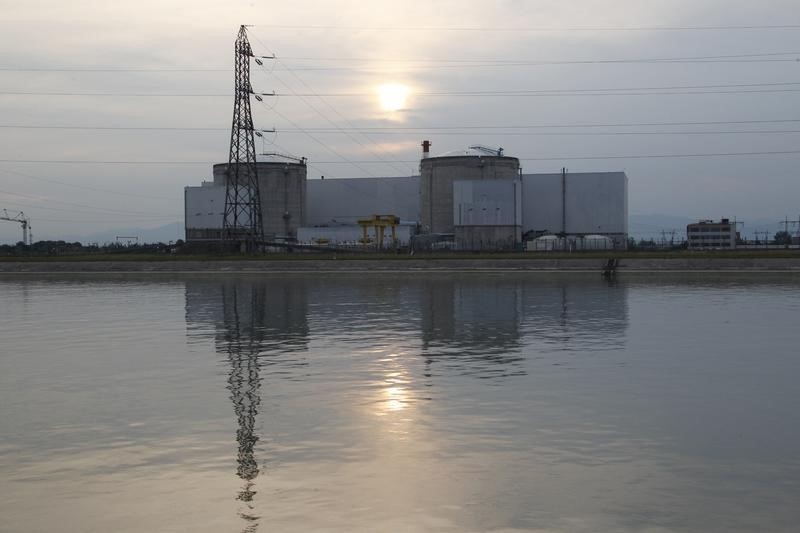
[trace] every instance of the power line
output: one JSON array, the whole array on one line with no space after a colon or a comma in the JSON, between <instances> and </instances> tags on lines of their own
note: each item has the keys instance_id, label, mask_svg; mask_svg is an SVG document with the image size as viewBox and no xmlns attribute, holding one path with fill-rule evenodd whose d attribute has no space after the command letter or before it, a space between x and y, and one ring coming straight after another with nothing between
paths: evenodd
<instances>
[{"instance_id":1,"label":"power line","mask_svg":"<svg viewBox=\"0 0 800 533\"><path fill-rule=\"evenodd\" d=\"M0 126L3 129L51 129L74 130L108 130L115 131L120 130L143 131L155 131L159 130L170 131L203 131L216 132L220 131L229 132L231 128L193 127L176 127L158 126L146 127L124 126L86 126L64 125L16 125L6 124Z\"/></svg>"},{"instance_id":2,"label":"power line","mask_svg":"<svg viewBox=\"0 0 800 533\"><path fill-rule=\"evenodd\" d=\"M340 158L343 162L348 163L369 176L373 176L370 172L362 167L357 163L352 161L316 137L299 126L293 121L275 109L270 110L291 124L296 128L322 147ZM266 104L262 101L261 103L266 109Z\"/></svg>"},{"instance_id":3,"label":"power line","mask_svg":"<svg viewBox=\"0 0 800 533\"><path fill-rule=\"evenodd\" d=\"M521 161L557 161L580 160L603 160L626 159L647 159L670 158L691 158L714 157L751 156L776 155L785 155L800 154L800 150L789 150L785 151L764 151L742 152L708 153L680 154L657 154L623 155L587 156L538 157L517 157ZM330 161L317 161L316 164L335 164L338 162ZM361 161L361 163L380 163L380 161ZM414 160L405 161L411 164Z\"/></svg>"},{"instance_id":4,"label":"power line","mask_svg":"<svg viewBox=\"0 0 800 533\"><path fill-rule=\"evenodd\" d=\"M409 131L452 130L497 130L506 129L515 130L519 129L556 128L577 128L582 127L591 128L614 127L645 127L668 126L690 126L713 125L735 125L781 123L799 123L800 119L758 119L752 120L706 121L696 121L682 122L674 121L664 122L610 123L545 124L529 125L494 126L473 126L469 125L447 126L432 126L410 127L397 126L387 127L364 127L358 129L374 131L386 130ZM318 131L323 129L317 127Z\"/></svg>"},{"instance_id":5,"label":"power line","mask_svg":"<svg viewBox=\"0 0 800 533\"><path fill-rule=\"evenodd\" d=\"M170 161L142 160L138 161L126 160L59 160L55 159L51 160L38 159L40 160L22 159L0 159L0 163L33 163L78 164L86 163L91 164L110 164L133 165L141 164L145 165L156 164L174 164L179 165L202 164L213 164L206 161ZM5 170L3 168L0 172L9 172L22 175L22 173ZM50 181L67 185L72 185L48 179L45 181ZM91 190L99 190L107 192L109 190L96 189ZM44 180L46 178L37 178ZM149 198L157 198L151 197L143 196Z\"/></svg>"},{"instance_id":6,"label":"power line","mask_svg":"<svg viewBox=\"0 0 800 533\"><path fill-rule=\"evenodd\" d=\"M446 132L462 130L467 130L477 132L494 132L494 130L554 129L565 128L588 128L686 126L750 125L761 124L800 123L800 119L764 119L759 120L699 121L682 122L678 121L660 122L615 123L540 124L534 125L478 126L470 125L405 127L401 126L383 127L364 127L354 126L347 128L340 127L334 128L281 128L279 132L300 132L305 131L317 133L334 132L343 130L374 133L386 131L402 133L441 131ZM25 129L88 130L113 131L120 130L143 131L220 131L229 132L229 128L205 127L133 126L97 126L61 125L0 124L0 129Z\"/></svg>"},{"instance_id":7,"label":"power line","mask_svg":"<svg viewBox=\"0 0 800 533\"><path fill-rule=\"evenodd\" d=\"M642 135L651 136L720 135L783 134L799 134L800 130L745 130L711 131L694 130L672 131L574 131L567 132L561 131L507 131L489 130L453 131L439 131L435 129L420 128L416 131L430 135L465 136L485 135L490 136L522 137L531 136L565 137L574 136L623 136ZM308 128L301 130L294 128L278 129L274 132L288 134L301 134L306 135L310 133L323 134L341 133L346 135L367 149L378 159L383 159L350 135L350 132L373 135L407 136L411 133L407 131L378 131L364 130L357 128L342 129ZM129 128L88 128L84 127L64 128L34 127L19 126L20 129L64 129L85 130L89 131L113 129L127 130ZM132 128L136 131L160 130L158 128ZM0 125L0 128L12 128L14 127ZM385 159L388 164L393 160ZM175 130L175 128L164 128L168 130Z\"/></svg>"},{"instance_id":8,"label":"power line","mask_svg":"<svg viewBox=\"0 0 800 533\"><path fill-rule=\"evenodd\" d=\"M29 195L23 193L0 190L0 193L9 195L12 197L21 197L36 200L40 200L45 201L49 204L54 203L73 206L72 209L58 208L33 204L27 204L18 202L12 199L10 202L20 205L27 208L74 212L81 212L73 208L76 207L83 209L88 209L94 212L89 214L132 216L142 216L160 218L171 217L174 215L146 212L137 212L98 207L52 199Z\"/></svg>"},{"instance_id":9,"label":"power line","mask_svg":"<svg viewBox=\"0 0 800 533\"><path fill-rule=\"evenodd\" d=\"M635 26L585 27L576 26L568 27L522 27L448 26L409 26L405 27L393 26L367 26L313 25L254 25L254 27L275 30L326 30L349 31L433 31L472 32L611 32L643 32L652 31L656 32L679 31L753 31L800 30L800 25L779 24L771 25L743 25L675 26Z\"/></svg>"},{"instance_id":10,"label":"power line","mask_svg":"<svg viewBox=\"0 0 800 533\"><path fill-rule=\"evenodd\" d=\"M406 58L327 56L320 57L306 56L288 56L280 58L291 61L367 62L394 63L416 63L415 68L438 68L457 65L459 68L484 67L494 66L499 67L602 64L696 63L798 62L800 58L785 58L789 56L800 56L797 51L718 55L627 58L576 59L527 59L523 58L509 59L483 58ZM140 73L199 72L231 72L232 68L213 65L169 66L52 66L27 67L7 65L0 67L0 71L17 72L89 72L108 73L127 72ZM281 71L302 70L337 70L350 67L289 67L284 62Z\"/></svg>"},{"instance_id":11,"label":"power line","mask_svg":"<svg viewBox=\"0 0 800 533\"><path fill-rule=\"evenodd\" d=\"M65 66L61 67L55 66L29 67L5 66L0 66L0 71L19 72L102 72L106 73L121 72L153 72L157 73L168 72L232 72L231 67L219 67L213 66L205 67L201 66L184 68L180 67L138 67L134 66L126 67L97 67Z\"/></svg>"},{"instance_id":12,"label":"power line","mask_svg":"<svg viewBox=\"0 0 800 533\"><path fill-rule=\"evenodd\" d=\"M521 161L549 161L572 160L604 160L627 159L648 159L671 158L692 158L715 157L753 156L776 155L785 155L800 154L800 150L787 150L785 151L763 151L741 152L700 153L688 154L657 154L635 155L597 156L587 156L552 158L520 158Z\"/></svg>"},{"instance_id":13,"label":"power line","mask_svg":"<svg viewBox=\"0 0 800 533\"><path fill-rule=\"evenodd\" d=\"M730 94L780 92L800 92L800 89L782 88L789 86L799 86L800 82L765 82L749 84L724 84L636 87L557 89L528 89L477 91L424 91L413 93L414 96L430 97L449 96L567 96L583 95L606 96L621 96L679 94ZM226 94L205 93L122 93L100 92L45 92L23 91L1 91L0 95L57 96L171 97L230 97ZM353 92L331 93L279 93L259 94L259 96L330 97L373 97L375 93ZM738 89L732 91L716 90L718 89Z\"/></svg>"},{"instance_id":14,"label":"power line","mask_svg":"<svg viewBox=\"0 0 800 533\"><path fill-rule=\"evenodd\" d=\"M133 214L128 214L108 212L97 212L72 209L49 207L22 203L15 201L10 201L4 200L4 204L24 207L26 211L41 209L51 211L55 211L80 214L85 215L112 216L120 218L147 219L171 219L175 218L175 215L163 215L141 214L137 215Z\"/></svg>"},{"instance_id":15,"label":"power line","mask_svg":"<svg viewBox=\"0 0 800 533\"><path fill-rule=\"evenodd\" d=\"M517 157L522 161L548 161L581 160L630 159L718 157L778 155L789 155L800 154L800 150L785 150L781 151L720 152L716 153L668 154L603 155L599 156L575 156L545 157ZM155 164L174 165L212 165L207 161L173 161L163 160L159 161L151 160L147 161L113 160L44 160L22 159L0 159L0 163L26 163L49 164L99 164L122 165L151 165ZM315 161L316 164L349 164L353 165L368 164L387 164L392 162L377 160L352 160L343 156L341 161ZM418 163L419 160L397 160L393 163L404 163L409 164ZM105 192L114 192L118 194L127 194L114 191L100 191ZM332 151L326 144L322 143L322 145Z\"/></svg>"},{"instance_id":16,"label":"power line","mask_svg":"<svg viewBox=\"0 0 800 533\"><path fill-rule=\"evenodd\" d=\"M274 108L268 109L290 123L297 129L318 144L344 161L347 162L368 176L375 177L368 170L353 162L343 155L316 137L299 126L293 121ZM333 126L338 129L340 127L329 119L303 98L302 101L304 102ZM256 99L263 107L267 107L261 98ZM259 40L260 43L266 48L265 44ZM281 82L291 90L285 82ZM260 65L264 71L263 65ZM275 58L274 52L272 55ZM300 78L295 75L295 77Z\"/></svg>"},{"instance_id":17,"label":"power line","mask_svg":"<svg viewBox=\"0 0 800 533\"><path fill-rule=\"evenodd\" d=\"M46 96L85 96L108 97L206 97L230 97L230 94L214 93L126 93L104 92L43 92L21 91L1 91L0 95Z\"/></svg>"},{"instance_id":18,"label":"power line","mask_svg":"<svg viewBox=\"0 0 800 533\"><path fill-rule=\"evenodd\" d=\"M36 221L56 222L69 223L87 223L110 222L120 222L120 219L90 219L92 220L84 219L53 219L38 217L36 217ZM178 219L179 223L182 219ZM131 222L126 221L127 224Z\"/></svg>"},{"instance_id":19,"label":"power line","mask_svg":"<svg viewBox=\"0 0 800 533\"><path fill-rule=\"evenodd\" d=\"M174 202L176 199L170 198L160 197L130 193L99 188L78 185L50 178L45 178L27 173L0 168L0 173L13 174L32 179L60 185L73 188L122 196L167 201ZM12 162L46 163L47 161L0 160L0 163L5 162L7 163Z\"/></svg>"},{"instance_id":20,"label":"power line","mask_svg":"<svg viewBox=\"0 0 800 533\"><path fill-rule=\"evenodd\" d=\"M582 132L551 132L547 131L525 132L482 131L476 132L450 131L442 134L450 136L473 136L477 134L500 136L546 136L550 137L559 136L620 136L643 135L651 136L666 135L725 135L748 134L798 134L800 130L742 130L740 131L622 131L604 132L600 131ZM408 132L377 131L369 133L373 135L408 135ZM336 131L307 129L306 131L317 133L337 133ZM300 133L295 131L276 130L280 133ZM421 130L430 133L434 130Z\"/></svg>"},{"instance_id":21,"label":"power line","mask_svg":"<svg viewBox=\"0 0 800 533\"><path fill-rule=\"evenodd\" d=\"M647 65L652 64L667 65L672 64L676 65L699 64L754 64L777 63L799 63L800 59L788 58L771 58L765 59L675 60L660 60L644 61L640 60L628 61L575 61L525 62L513 63L491 62L480 64L445 63L439 64L407 64L402 67L416 71L427 70L458 69L458 70L471 69L477 70L486 69L552 66L579 65ZM390 68L394 71L398 67L394 65L369 65L365 66L307 66L293 67L294 71L321 72L383 72ZM275 71L285 71L279 68Z\"/></svg>"},{"instance_id":22,"label":"power line","mask_svg":"<svg viewBox=\"0 0 800 533\"><path fill-rule=\"evenodd\" d=\"M330 119L305 98L301 98L302 101L320 116L339 131L367 150L372 156L381 159L385 159L382 155L376 153L368 146L363 143L356 137ZM324 104L349 126L352 128L352 124L333 106L323 98L315 95L317 99ZM287 68L291 75L303 85L308 90L313 90L307 83L284 64L276 58L275 61L283 65ZM271 75L285 86L292 92L296 93L279 77L273 73ZM395 169L405 173L405 169L396 166L389 161ZM376 144L371 140L366 135L362 134L369 143ZM265 44L256 38L257 41L267 48ZM384 153L379 147L379 152ZM265 70L262 64L262 70ZM349 131L358 131L352 129Z\"/></svg>"},{"instance_id":23,"label":"power line","mask_svg":"<svg viewBox=\"0 0 800 533\"><path fill-rule=\"evenodd\" d=\"M767 57L798 56L800 52L792 51L783 51L781 52L764 52L760 53L690 56L678 56L634 58L599 59L560 60L536 59L502 59L471 57L467 58L437 58L425 57L421 58L373 57L363 56L359 57L335 56L319 57L307 56L283 56L277 59L304 61L364 62L371 62L378 61L382 62L421 63L451 63L474 64L507 64L515 66L523 64L561 64L614 63L662 62L685 61L698 61L724 59L747 59Z\"/></svg>"}]
</instances>

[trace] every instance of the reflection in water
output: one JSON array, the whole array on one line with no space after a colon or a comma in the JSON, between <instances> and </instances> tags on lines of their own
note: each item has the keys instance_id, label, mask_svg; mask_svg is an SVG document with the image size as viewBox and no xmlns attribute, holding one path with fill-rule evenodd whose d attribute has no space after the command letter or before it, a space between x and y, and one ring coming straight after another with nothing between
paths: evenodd
<instances>
[{"instance_id":1,"label":"reflection in water","mask_svg":"<svg viewBox=\"0 0 800 533\"><path fill-rule=\"evenodd\" d=\"M305 292L296 290L293 284L276 281L261 282L239 279L220 283L201 281L187 282L186 299L187 323L195 327L201 324L211 322L218 353L224 355L230 366L228 388L237 420L236 440L238 444L237 463L237 474L245 483L236 498L247 506L247 511L240 511L240 516L249 523L244 532L256 531L259 517L254 511L255 481L259 474L259 465L254 453L260 437L256 429L256 420L261 402L261 385L260 366L270 364L268 358L273 350L295 350L305 346L307 333Z\"/></svg>"},{"instance_id":2,"label":"reflection in water","mask_svg":"<svg viewBox=\"0 0 800 533\"><path fill-rule=\"evenodd\" d=\"M524 374L520 352L520 325L522 321L521 306L525 287L520 279L509 281L499 278L484 279L469 277L464 279L454 278L425 280L421 294L423 354L430 374L434 365L438 363L453 371L485 378Z\"/></svg>"},{"instance_id":3,"label":"reflection in water","mask_svg":"<svg viewBox=\"0 0 800 533\"><path fill-rule=\"evenodd\" d=\"M611 281L600 281L589 278L572 278L564 277L548 283L539 281L526 284L526 298L523 305L526 325L525 337L528 341L535 339L560 350L590 349L596 351L618 349L624 346L628 320L628 286Z\"/></svg>"},{"instance_id":4,"label":"reflection in water","mask_svg":"<svg viewBox=\"0 0 800 533\"><path fill-rule=\"evenodd\" d=\"M616 287L593 275L518 274L299 275L133 276L128 275L0 279L0 346L0 531L57 531L74 524L86 531L362 531L537 531L587 533L595 531L794 532L800 519L800 470L797 416L799 371L795 318L800 310L800 278L796 275L623 275Z\"/></svg>"},{"instance_id":5,"label":"reflection in water","mask_svg":"<svg viewBox=\"0 0 800 533\"><path fill-rule=\"evenodd\" d=\"M442 394L448 377L461 376L493 380L497 383L528 376L530 362L540 350L612 349L623 345L627 323L627 289L600 280L491 275L487 276L439 276L363 279L344 277L333 282L309 277L263 278L235 277L222 281L195 279L186 281L186 318L190 341L211 338L228 367L228 387L237 423L237 475L244 483L236 497L245 508L238 513L247 523L244 531L255 531L269 504L257 498L257 481L264 468L258 457L260 443L265 438L258 422L264 391L270 391L268 405L275 405L275 393L281 383L294 384L294 391L281 387L283 399L292 403L301 390L329 390L292 405L302 410L284 432L298 437L281 449L273 433L269 435L273 477L282 460L302 464L309 456L341 462L355 449L389 463L428 450L434 457L449 445L434 442L425 421L427 414L420 401L430 401ZM368 409L347 413L345 398L358 399L361 395ZM268 410L271 431L276 431L282 413ZM293 426L306 420L316 420L317 427L300 432ZM345 350L325 358L327 346ZM454 412L452 416L468 425L470 418ZM308 352L318 352L313 361L316 368L309 367ZM380 448L369 453L366 442L377 442ZM352 383L348 392L337 389L342 383ZM319 416L327 408L329 418ZM374 427L373 416L382 421ZM406 505L421 505L411 499Z\"/></svg>"},{"instance_id":6,"label":"reflection in water","mask_svg":"<svg viewBox=\"0 0 800 533\"><path fill-rule=\"evenodd\" d=\"M435 364L441 364L450 370L483 378L504 377L525 374L525 347L540 344L566 351L578 348L588 348L594 351L616 349L623 346L628 319L627 286L592 278L534 276L530 278L514 277L476 277L433 279L425 282L421 295L423 352L430 372Z\"/></svg>"},{"instance_id":7,"label":"reflection in water","mask_svg":"<svg viewBox=\"0 0 800 533\"><path fill-rule=\"evenodd\" d=\"M223 286L223 328L221 334L220 347L226 354L231 367L228 385L237 418L238 427L236 437L238 444L237 475L246 482L237 499L250 503L255 493L252 482L259 474L258 464L254 456L254 448L259 439L255 431L255 423L260 403L260 379L257 359L263 340L263 320L265 303L263 290L253 290L247 294L234 284L233 286ZM240 297L250 312L240 316ZM256 516L243 513L243 519L256 520Z\"/></svg>"}]
</instances>

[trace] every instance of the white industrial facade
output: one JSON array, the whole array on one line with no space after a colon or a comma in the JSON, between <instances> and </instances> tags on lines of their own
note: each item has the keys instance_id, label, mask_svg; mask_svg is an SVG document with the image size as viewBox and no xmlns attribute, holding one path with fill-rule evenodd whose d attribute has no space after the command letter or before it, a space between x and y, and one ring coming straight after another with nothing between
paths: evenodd
<instances>
[{"instance_id":1,"label":"white industrial facade","mask_svg":"<svg viewBox=\"0 0 800 533\"><path fill-rule=\"evenodd\" d=\"M315 179L307 181L307 226L356 225L359 218L365 218L374 215L394 215L399 217L401 221L417 223L420 219L419 176L404 177L355 178L349 179Z\"/></svg>"},{"instance_id":2,"label":"white industrial facade","mask_svg":"<svg viewBox=\"0 0 800 533\"><path fill-rule=\"evenodd\" d=\"M453 180L453 216L455 245L457 249L468 250L514 250L522 239L522 210L521 179L512 180Z\"/></svg>"},{"instance_id":3,"label":"white industrial facade","mask_svg":"<svg viewBox=\"0 0 800 533\"><path fill-rule=\"evenodd\" d=\"M523 174L523 232L536 236L548 234L571 235L577 236L598 235L608 236L614 240L617 247L624 247L628 232L628 180L625 172L581 173L567 173L548 174Z\"/></svg>"},{"instance_id":4,"label":"white industrial facade","mask_svg":"<svg viewBox=\"0 0 800 533\"><path fill-rule=\"evenodd\" d=\"M584 173L522 174L517 180L499 181L454 180L454 204L451 212L454 224L463 226L504 226L498 222L514 220L512 226L521 225L521 233L525 240L544 235L582 236L599 235L610 237L618 249L626 246L628 229L628 179L624 172L604 172L600 173ZM306 181L305 227L357 226L357 219L378 215L394 215L399 217L404 225L415 225L421 221L420 176L407 177L312 179ZM186 236L191 241L193 236L206 235L210 238L221 229L224 209L225 187L220 184L205 183L201 186L185 187ZM298 236L311 238L312 233L298 231ZM469 224L493 220L492 224Z\"/></svg>"},{"instance_id":5,"label":"white industrial facade","mask_svg":"<svg viewBox=\"0 0 800 533\"><path fill-rule=\"evenodd\" d=\"M522 226L521 185L519 180L505 181L465 180L453 182L453 218L455 226Z\"/></svg>"},{"instance_id":6,"label":"white industrial facade","mask_svg":"<svg viewBox=\"0 0 800 533\"><path fill-rule=\"evenodd\" d=\"M215 240L220 238L224 220L225 196L225 187L216 185L212 182L204 182L198 187L185 187L184 193L185 199L185 233L187 240Z\"/></svg>"}]
</instances>

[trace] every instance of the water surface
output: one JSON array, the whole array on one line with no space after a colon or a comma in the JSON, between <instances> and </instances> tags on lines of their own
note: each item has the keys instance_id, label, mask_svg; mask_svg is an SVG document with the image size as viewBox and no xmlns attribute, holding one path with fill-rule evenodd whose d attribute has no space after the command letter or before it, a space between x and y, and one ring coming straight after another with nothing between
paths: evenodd
<instances>
[{"instance_id":1,"label":"water surface","mask_svg":"<svg viewBox=\"0 0 800 533\"><path fill-rule=\"evenodd\" d=\"M796 531L800 516L800 399L797 318L800 314L800 277L756 274L628 275L610 284L594 274L422 274L392 275L2 277L0 286L0 531L580 531Z\"/></svg>"}]
</instances>

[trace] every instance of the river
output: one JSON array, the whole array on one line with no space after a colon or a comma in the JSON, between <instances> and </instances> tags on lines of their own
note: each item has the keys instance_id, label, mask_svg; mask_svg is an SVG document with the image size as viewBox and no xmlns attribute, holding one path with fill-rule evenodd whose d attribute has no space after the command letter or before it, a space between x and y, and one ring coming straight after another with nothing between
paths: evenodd
<instances>
[{"instance_id":1,"label":"river","mask_svg":"<svg viewBox=\"0 0 800 533\"><path fill-rule=\"evenodd\" d=\"M800 277L787 274L630 274L608 282L595 273L418 273L411 274L129 275L0 276L0 532L305 531L794 532L800 522L800 333Z\"/></svg>"}]
</instances>

